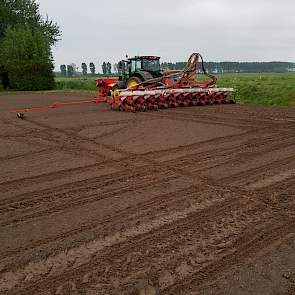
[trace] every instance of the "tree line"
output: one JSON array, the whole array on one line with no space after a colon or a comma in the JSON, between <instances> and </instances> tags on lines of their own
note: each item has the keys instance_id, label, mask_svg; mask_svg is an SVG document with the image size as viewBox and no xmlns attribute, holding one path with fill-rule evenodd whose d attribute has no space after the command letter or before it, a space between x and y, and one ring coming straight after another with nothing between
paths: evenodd
<instances>
[{"instance_id":1,"label":"tree line","mask_svg":"<svg viewBox=\"0 0 295 295\"><path fill-rule=\"evenodd\" d=\"M85 76L90 74L91 75L99 74L99 72L96 72L96 67L94 63L93 62L89 63L89 72L88 70L88 66L84 61L81 65L81 71L77 71L80 69L74 63L67 65L64 64L60 65L60 72L61 76L73 77L74 76L81 75L81 74ZM112 65L110 62L104 62L101 66L102 74L105 75L111 75L117 73L117 65L116 63Z\"/></svg>"},{"instance_id":2,"label":"tree line","mask_svg":"<svg viewBox=\"0 0 295 295\"><path fill-rule=\"evenodd\" d=\"M53 58L51 50L51 46L57 42L61 32L57 24L48 18L44 19L41 15L39 9L39 4L32 0L0 0L0 78L2 85L6 88L15 88L19 90L53 89L54 85L53 64Z\"/></svg>"},{"instance_id":3,"label":"tree line","mask_svg":"<svg viewBox=\"0 0 295 295\"><path fill-rule=\"evenodd\" d=\"M285 62L204 62L204 66L207 71L213 73L253 73L282 72L286 72L295 71L295 63ZM177 70L182 70L185 66L187 62L179 62L173 63L169 62L165 62L161 64L162 69Z\"/></svg>"},{"instance_id":4,"label":"tree line","mask_svg":"<svg viewBox=\"0 0 295 295\"><path fill-rule=\"evenodd\" d=\"M204 66L207 71L211 73L221 74L224 73L267 73L276 72L280 73L287 72L295 72L295 63L285 62L204 62ZM60 72L61 76L73 77L79 75L90 75L101 74L96 71L96 65L92 62L88 66L84 61L81 65L81 72L78 71L79 68L73 63L69 65L64 64L60 66ZM110 75L117 74L118 64L116 63L112 65L110 62L104 62L101 66L102 74L107 76ZM167 70L181 70L185 68L186 62L164 62L161 64L161 68ZM198 71L202 72L201 66Z\"/></svg>"}]
</instances>

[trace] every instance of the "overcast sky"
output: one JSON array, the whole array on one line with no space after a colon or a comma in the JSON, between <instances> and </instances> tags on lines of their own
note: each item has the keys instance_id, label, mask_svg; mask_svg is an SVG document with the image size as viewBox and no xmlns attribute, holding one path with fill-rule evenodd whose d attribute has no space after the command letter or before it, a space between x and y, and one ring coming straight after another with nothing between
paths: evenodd
<instances>
[{"instance_id":1,"label":"overcast sky","mask_svg":"<svg viewBox=\"0 0 295 295\"><path fill-rule=\"evenodd\" d=\"M75 63L81 68L81 62L89 63L93 61L97 67L104 61L116 62L128 55L158 55L162 57L162 61L186 61L192 52L200 52L206 61L288 61L295 62L295 0L150 0L39 0L41 12L58 23L62 31L62 39L53 50L56 68L63 64Z\"/></svg>"}]
</instances>

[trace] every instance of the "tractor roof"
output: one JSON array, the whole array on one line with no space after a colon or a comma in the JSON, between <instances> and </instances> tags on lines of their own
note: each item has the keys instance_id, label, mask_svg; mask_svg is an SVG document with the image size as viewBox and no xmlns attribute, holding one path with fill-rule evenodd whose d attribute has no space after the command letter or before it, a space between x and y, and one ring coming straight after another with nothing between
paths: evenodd
<instances>
[{"instance_id":1,"label":"tractor roof","mask_svg":"<svg viewBox=\"0 0 295 295\"><path fill-rule=\"evenodd\" d=\"M154 60L158 60L161 58L157 56L134 56L136 57L128 58L128 60L132 60L145 59Z\"/></svg>"}]
</instances>

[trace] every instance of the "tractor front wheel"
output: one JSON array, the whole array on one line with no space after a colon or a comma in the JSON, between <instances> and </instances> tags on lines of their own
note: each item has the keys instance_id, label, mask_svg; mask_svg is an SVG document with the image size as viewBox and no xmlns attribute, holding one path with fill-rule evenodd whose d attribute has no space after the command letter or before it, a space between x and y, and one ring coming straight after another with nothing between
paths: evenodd
<instances>
[{"instance_id":1,"label":"tractor front wheel","mask_svg":"<svg viewBox=\"0 0 295 295\"><path fill-rule=\"evenodd\" d=\"M116 84L112 89L112 97L114 98L118 98L116 97L120 96L120 90L118 86Z\"/></svg>"},{"instance_id":2,"label":"tractor front wheel","mask_svg":"<svg viewBox=\"0 0 295 295\"><path fill-rule=\"evenodd\" d=\"M127 84L127 88L133 88L137 86L138 84L142 82L142 80L138 77L132 77L128 79Z\"/></svg>"}]
</instances>

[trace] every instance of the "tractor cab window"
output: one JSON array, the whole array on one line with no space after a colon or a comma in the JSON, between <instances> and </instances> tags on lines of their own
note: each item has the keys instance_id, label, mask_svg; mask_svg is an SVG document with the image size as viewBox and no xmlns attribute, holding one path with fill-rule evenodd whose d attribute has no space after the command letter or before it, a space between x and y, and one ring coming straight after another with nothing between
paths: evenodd
<instances>
[{"instance_id":1,"label":"tractor cab window","mask_svg":"<svg viewBox=\"0 0 295 295\"><path fill-rule=\"evenodd\" d=\"M133 60L131 62L131 73L132 73L136 71L136 62L137 61Z\"/></svg>"},{"instance_id":2,"label":"tractor cab window","mask_svg":"<svg viewBox=\"0 0 295 295\"><path fill-rule=\"evenodd\" d=\"M126 72L126 64L122 61L121 60L118 64L118 71L119 75L124 75Z\"/></svg>"},{"instance_id":3,"label":"tractor cab window","mask_svg":"<svg viewBox=\"0 0 295 295\"><path fill-rule=\"evenodd\" d=\"M142 68L141 61L142 60L136 60L136 70L140 70Z\"/></svg>"},{"instance_id":4,"label":"tractor cab window","mask_svg":"<svg viewBox=\"0 0 295 295\"><path fill-rule=\"evenodd\" d=\"M142 68L142 63L140 59L136 60L131 60L131 73L135 72L135 71L143 69Z\"/></svg>"},{"instance_id":5,"label":"tractor cab window","mask_svg":"<svg viewBox=\"0 0 295 295\"><path fill-rule=\"evenodd\" d=\"M142 66L143 70L149 71L153 71L156 72L160 71L160 64L159 59L143 59L142 62Z\"/></svg>"}]
</instances>

